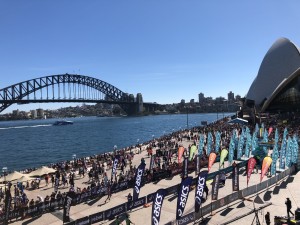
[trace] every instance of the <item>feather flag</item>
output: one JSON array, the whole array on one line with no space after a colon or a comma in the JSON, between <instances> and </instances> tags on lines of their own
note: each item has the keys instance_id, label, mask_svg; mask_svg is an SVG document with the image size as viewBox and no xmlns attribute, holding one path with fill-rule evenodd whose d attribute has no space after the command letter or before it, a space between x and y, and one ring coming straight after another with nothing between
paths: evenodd
<instances>
[{"instance_id":1,"label":"feather flag","mask_svg":"<svg viewBox=\"0 0 300 225\"><path fill-rule=\"evenodd\" d=\"M228 154L228 150L226 149L224 149L221 151L220 158L219 168L224 164L225 158L226 158Z\"/></svg>"},{"instance_id":2,"label":"feather flag","mask_svg":"<svg viewBox=\"0 0 300 225\"><path fill-rule=\"evenodd\" d=\"M212 134L210 131L208 134L207 150L207 155L209 155L211 151L213 139L212 141Z\"/></svg>"},{"instance_id":3,"label":"feather flag","mask_svg":"<svg viewBox=\"0 0 300 225\"><path fill-rule=\"evenodd\" d=\"M266 143L268 142L268 133L266 129L265 129L263 133L263 142ZM267 146L263 146L263 150L266 156L268 153L268 147Z\"/></svg>"},{"instance_id":4,"label":"feather flag","mask_svg":"<svg viewBox=\"0 0 300 225\"><path fill-rule=\"evenodd\" d=\"M272 162L272 161L271 157L268 156L264 158L261 171L260 182L261 182L264 176L268 170Z\"/></svg>"},{"instance_id":5,"label":"feather flag","mask_svg":"<svg viewBox=\"0 0 300 225\"><path fill-rule=\"evenodd\" d=\"M256 163L257 163L255 158L253 157L248 160L247 173L247 187L250 179L250 177L251 175L253 170L255 167Z\"/></svg>"},{"instance_id":6,"label":"feather flag","mask_svg":"<svg viewBox=\"0 0 300 225\"><path fill-rule=\"evenodd\" d=\"M208 172L209 172L216 159L216 155L213 151L212 154L211 152L209 156L208 167Z\"/></svg>"},{"instance_id":7,"label":"feather flag","mask_svg":"<svg viewBox=\"0 0 300 225\"><path fill-rule=\"evenodd\" d=\"M198 155L201 156L202 156L203 152L204 144L204 135L202 134L200 134L199 141Z\"/></svg>"},{"instance_id":8,"label":"feather flag","mask_svg":"<svg viewBox=\"0 0 300 225\"><path fill-rule=\"evenodd\" d=\"M190 149L189 160L190 161L193 159L196 154L197 148L195 145L192 145Z\"/></svg>"},{"instance_id":9,"label":"feather flag","mask_svg":"<svg viewBox=\"0 0 300 225\"><path fill-rule=\"evenodd\" d=\"M178 164L181 163L181 159L184 152L184 147L180 146L178 149Z\"/></svg>"},{"instance_id":10,"label":"feather flag","mask_svg":"<svg viewBox=\"0 0 300 225\"><path fill-rule=\"evenodd\" d=\"M247 126L246 129L246 142L245 151L245 155L248 159L250 153L251 143L252 145L252 140L249 128Z\"/></svg>"},{"instance_id":11,"label":"feather flag","mask_svg":"<svg viewBox=\"0 0 300 225\"><path fill-rule=\"evenodd\" d=\"M221 134L218 130L215 135L216 135L215 141L216 139L215 148L215 152L218 153L219 151L220 146Z\"/></svg>"},{"instance_id":12,"label":"feather flag","mask_svg":"<svg viewBox=\"0 0 300 225\"><path fill-rule=\"evenodd\" d=\"M292 163L295 163L293 164L297 163L298 157L298 152L299 148L298 143L298 138L295 134L293 137L293 141L292 156Z\"/></svg>"},{"instance_id":13,"label":"feather flag","mask_svg":"<svg viewBox=\"0 0 300 225\"><path fill-rule=\"evenodd\" d=\"M272 161L273 163L271 165L271 175L275 175L276 173L276 164L279 156L278 149L278 143L279 137L277 128L276 127L275 134L275 138L273 151L272 156Z\"/></svg>"},{"instance_id":14,"label":"feather flag","mask_svg":"<svg viewBox=\"0 0 300 225\"><path fill-rule=\"evenodd\" d=\"M237 153L237 159L240 159L242 157L243 153L243 149L245 140L244 135L244 130L243 128L239 139Z\"/></svg>"},{"instance_id":15,"label":"feather flag","mask_svg":"<svg viewBox=\"0 0 300 225\"><path fill-rule=\"evenodd\" d=\"M288 132L286 127L284 130L284 131L282 139L281 147L280 156L280 169L285 169L285 165L286 149L286 141L287 143L286 138Z\"/></svg>"},{"instance_id":16,"label":"feather flag","mask_svg":"<svg viewBox=\"0 0 300 225\"><path fill-rule=\"evenodd\" d=\"M292 147L293 143L292 140L289 136L288 138L286 150L286 166L289 167L291 166L292 160L291 162L292 154L292 149L293 145Z\"/></svg>"}]
</instances>

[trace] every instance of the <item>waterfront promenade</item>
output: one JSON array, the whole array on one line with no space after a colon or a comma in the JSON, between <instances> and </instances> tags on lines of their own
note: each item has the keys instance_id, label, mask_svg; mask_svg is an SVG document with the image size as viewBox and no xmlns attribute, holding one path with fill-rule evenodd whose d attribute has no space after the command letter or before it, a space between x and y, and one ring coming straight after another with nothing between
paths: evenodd
<instances>
[{"instance_id":1,"label":"waterfront promenade","mask_svg":"<svg viewBox=\"0 0 300 225\"><path fill-rule=\"evenodd\" d=\"M256 208L271 202L272 204L259 212L260 222L263 224L264 215L268 210L271 214L271 222L275 215L280 216L286 215L286 208L284 203L287 196L291 199L294 211L300 204L300 192L299 188L300 182L300 175L297 174L287 179L284 179L260 194L263 204L255 204ZM127 197L128 193L132 193L132 189L129 189L112 194L111 200L105 204L106 196L99 199L93 200L83 203L71 207L70 214L71 220L75 220L113 207L122 203L127 202ZM253 202L251 202L256 196L247 198L249 201L238 200L223 208L217 210L213 212L213 216L204 217L203 224L221 224L240 216L244 215L253 209ZM41 225L45 224L57 225L62 224L63 210L57 210L51 213L47 213L35 218L29 218L10 223L13 224L26 224ZM164 224L175 220L176 212L177 196L167 196L164 201L162 209L160 224ZM141 188L140 197L150 194L161 188L166 188L180 183L182 178L178 175L171 178L161 180L157 183L150 183ZM136 224L151 224L151 212L152 206L146 208L142 207L133 210L129 212L131 220ZM47 188L43 179L41 182L40 189L26 191L29 200L36 199L38 195L44 197L51 194L54 191L50 184ZM219 189L218 199L232 193L231 179L227 179L225 186ZM140 154L135 154L132 164L138 166L142 158L145 158L147 168L149 167L150 159L147 155L145 150ZM195 193L193 189L189 195L184 214L194 211L194 199ZM243 218L232 223L233 224L251 224L255 214L251 214ZM83 188L87 185L88 175L80 179L78 175L75 181L75 186ZM252 174L250 179L249 186L259 183L259 174ZM240 190L247 187L246 180L246 176L240 174ZM209 189L209 196L203 206L211 203L211 185L208 185ZM180 143L186 147L193 142L184 140ZM217 162L212 167L211 172L218 170L219 166ZM114 224L114 221L103 221L95 224ZM58 191L65 192L69 188L63 188ZM111 170L108 170L108 177L110 177ZM195 177L195 172L189 175ZM227 161L224 166L228 166Z\"/></svg>"}]
</instances>

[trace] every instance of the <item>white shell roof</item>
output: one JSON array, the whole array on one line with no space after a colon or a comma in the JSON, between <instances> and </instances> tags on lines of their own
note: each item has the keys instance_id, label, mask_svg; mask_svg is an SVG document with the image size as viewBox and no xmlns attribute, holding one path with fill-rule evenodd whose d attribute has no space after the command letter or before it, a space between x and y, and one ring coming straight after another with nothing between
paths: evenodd
<instances>
[{"instance_id":1,"label":"white shell roof","mask_svg":"<svg viewBox=\"0 0 300 225\"><path fill-rule=\"evenodd\" d=\"M247 94L246 99L254 100L256 105L260 105L264 100L270 98L272 94L281 83L291 75L300 67L300 52L298 47L289 40L285 38L280 38L273 44L265 56L263 60L259 69L258 74L251 86Z\"/></svg>"}]
</instances>

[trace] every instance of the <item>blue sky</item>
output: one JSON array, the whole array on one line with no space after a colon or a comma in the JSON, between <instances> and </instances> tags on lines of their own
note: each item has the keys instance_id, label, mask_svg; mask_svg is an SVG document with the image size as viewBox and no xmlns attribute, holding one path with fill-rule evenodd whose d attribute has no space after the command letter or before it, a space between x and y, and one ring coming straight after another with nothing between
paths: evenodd
<instances>
[{"instance_id":1,"label":"blue sky","mask_svg":"<svg viewBox=\"0 0 300 225\"><path fill-rule=\"evenodd\" d=\"M53 74L74 73L90 76L107 82L128 93L142 93L145 102L174 103L184 100L197 99L200 92L212 97L226 96L229 91L245 96L257 73L264 56L273 43L280 37L285 37L300 46L299 13L300 1L286 1L262 0L237 1L161 0L157 1L129 0L102 1L98 0L82 1L70 1L37 0L15 1L0 1L0 89L25 80ZM36 105L16 106L9 107L4 113L19 108L24 110L37 107ZM44 108L60 108L63 104L38 105Z\"/></svg>"}]
</instances>

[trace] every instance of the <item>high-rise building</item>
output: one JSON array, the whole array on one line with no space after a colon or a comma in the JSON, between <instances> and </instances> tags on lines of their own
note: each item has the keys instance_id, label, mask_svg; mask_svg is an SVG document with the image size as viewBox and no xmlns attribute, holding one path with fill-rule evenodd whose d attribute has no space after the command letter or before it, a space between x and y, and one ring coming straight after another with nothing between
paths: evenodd
<instances>
[{"instance_id":1,"label":"high-rise building","mask_svg":"<svg viewBox=\"0 0 300 225\"><path fill-rule=\"evenodd\" d=\"M198 96L199 102L200 104L204 102L205 98L203 93L199 93Z\"/></svg>"},{"instance_id":2,"label":"high-rise building","mask_svg":"<svg viewBox=\"0 0 300 225\"><path fill-rule=\"evenodd\" d=\"M233 102L235 98L234 99L234 94L231 90L228 94L228 100L229 102Z\"/></svg>"}]
</instances>

